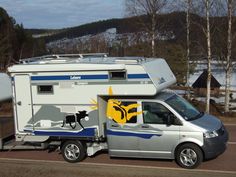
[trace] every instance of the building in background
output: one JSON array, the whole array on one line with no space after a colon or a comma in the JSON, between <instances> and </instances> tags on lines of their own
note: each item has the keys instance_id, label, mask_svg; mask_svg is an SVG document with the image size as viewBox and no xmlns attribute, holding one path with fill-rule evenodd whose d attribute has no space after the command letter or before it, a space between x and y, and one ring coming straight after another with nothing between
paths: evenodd
<instances>
[{"instance_id":1,"label":"building in background","mask_svg":"<svg viewBox=\"0 0 236 177\"><path fill-rule=\"evenodd\" d=\"M207 70L204 70L203 72L192 85L193 89L194 87L195 94L199 95L200 96L206 96L207 80ZM213 75L211 75L211 95L214 96L218 97L220 94L220 89L221 85Z\"/></svg>"}]
</instances>

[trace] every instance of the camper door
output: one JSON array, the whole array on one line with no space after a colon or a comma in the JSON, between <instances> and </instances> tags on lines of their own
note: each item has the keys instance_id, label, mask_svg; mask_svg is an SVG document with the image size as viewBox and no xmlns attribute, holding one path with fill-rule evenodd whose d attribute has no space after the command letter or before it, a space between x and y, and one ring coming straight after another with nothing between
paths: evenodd
<instances>
[{"instance_id":1,"label":"camper door","mask_svg":"<svg viewBox=\"0 0 236 177\"><path fill-rule=\"evenodd\" d=\"M25 131L25 127L33 117L32 104L31 90L30 77L29 75L15 75L14 78L14 88L15 100L16 118L16 125L17 129L19 132L23 132ZM33 124L32 122L32 126L33 128Z\"/></svg>"}]
</instances>

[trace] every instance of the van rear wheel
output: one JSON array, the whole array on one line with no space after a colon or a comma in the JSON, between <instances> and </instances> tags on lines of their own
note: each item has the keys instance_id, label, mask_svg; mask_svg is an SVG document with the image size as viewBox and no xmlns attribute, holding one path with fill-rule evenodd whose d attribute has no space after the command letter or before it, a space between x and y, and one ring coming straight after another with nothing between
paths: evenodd
<instances>
[{"instance_id":1,"label":"van rear wheel","mask_svg":"<svg viewBox=\"0 0 236 177\"><path fill-rule=\"evenodd\" d=\"M68 161L66 162L74 163L78 162L84 159L85 157L85 149L80 141L66 141L62 146L61 150L64 160Z\"/></svg>"},{"instance_id":2,"label":"van rear wheel","mask_svg":"<svg viewBox=\"0 0 236 177\"><path fill-rule=\"evenodd\" d=\"M193 144L185 144L181 146L177 149L176 156L176 160L179 165L184 168L191 169L195 168L199 166L203 160L203 154L201 150L197 145Z\"/></svg>"}]
</instances>

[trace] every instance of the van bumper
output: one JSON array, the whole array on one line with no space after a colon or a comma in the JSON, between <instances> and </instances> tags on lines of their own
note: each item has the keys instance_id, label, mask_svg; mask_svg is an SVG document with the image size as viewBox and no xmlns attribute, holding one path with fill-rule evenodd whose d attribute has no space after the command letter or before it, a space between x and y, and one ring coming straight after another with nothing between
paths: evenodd
<instances>
[{"instance_id":1,"label":"van bumper","mask_svg":"<svg viewBox=\"0 0 236 177\"><path fill-rule=\"evenodd\" d=\"M224 130L224 134L214 138L204 138L204 146L203 144L202 148L204 152L205 159L211 159L216 157L221 154L226 150L228 138L228 133L226 129Z\"/></svg>"}]
</instances>

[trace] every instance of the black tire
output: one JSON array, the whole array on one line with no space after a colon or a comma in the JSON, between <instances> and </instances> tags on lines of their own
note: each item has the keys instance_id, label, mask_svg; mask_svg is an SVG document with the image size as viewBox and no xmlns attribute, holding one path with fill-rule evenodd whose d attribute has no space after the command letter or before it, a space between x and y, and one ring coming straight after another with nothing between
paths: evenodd
<instances>
[{"instance_id":1,"label":"black tire","mask_svg":"<svg viewBox=\"0 0 236 177\"><path fill-rule=\"evenodd\" d=\"M81 161L85 158L86 152L85 154L85 149L81 142L80 141L76 141L70 140L65 142L64 142L61 148L62 155L65 161L72 163L75 163Z\"/></svg>"},{"instance_id":2,"label":"black tire","mask_svg":"<svg viewBox=\"0 0 236 177\"><path fill-rule=\"evenodd\" d=\"M184 144L177 149L176 154L176 161L178 164L180 166L184 168L191 169L195 168L199 166L203 160L203 154L201 150L197 145L188 143L189 144Z\"/></svg>"}]
</instances>

